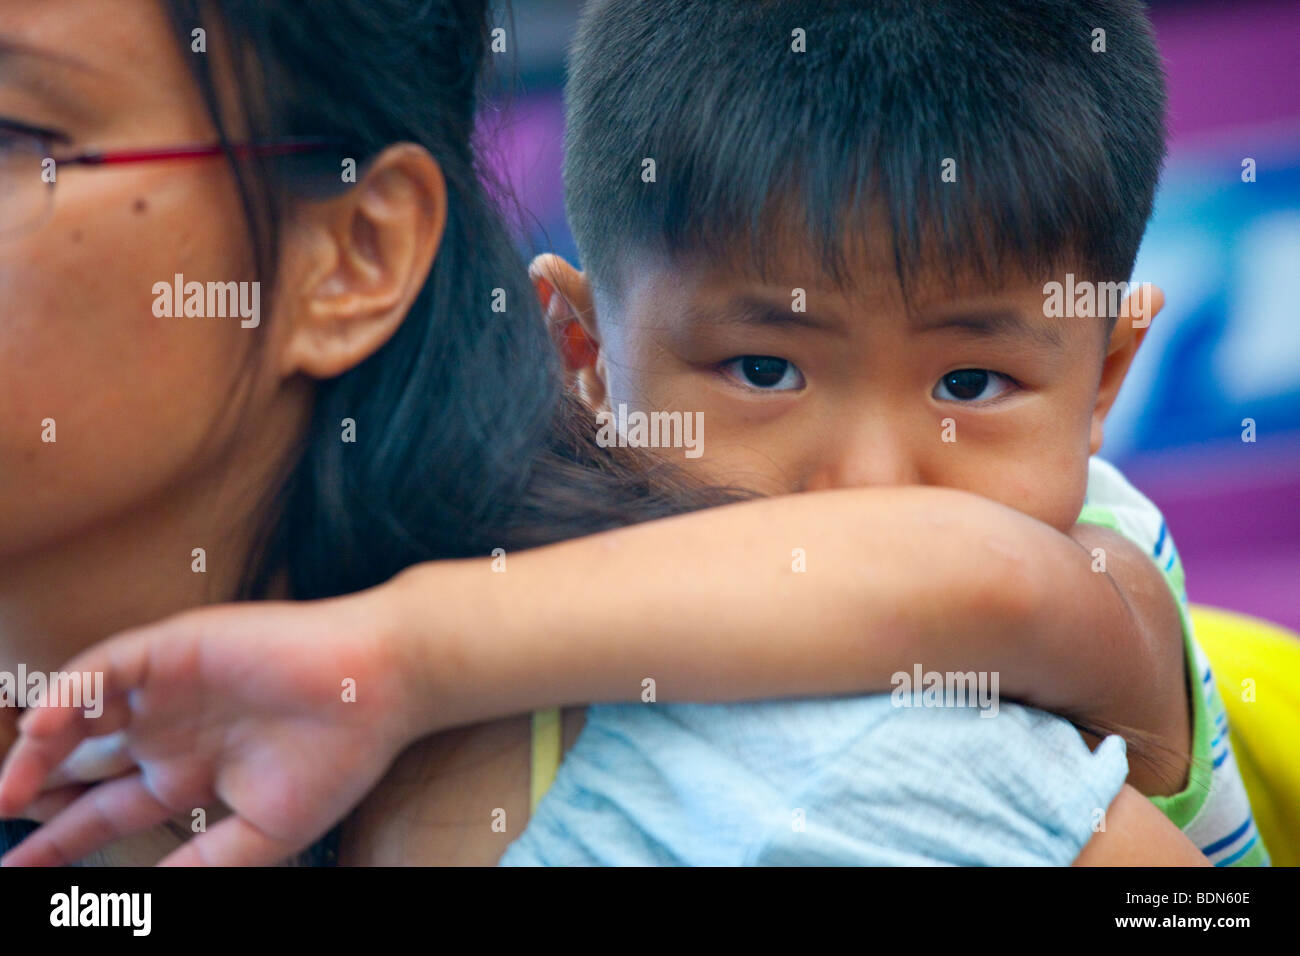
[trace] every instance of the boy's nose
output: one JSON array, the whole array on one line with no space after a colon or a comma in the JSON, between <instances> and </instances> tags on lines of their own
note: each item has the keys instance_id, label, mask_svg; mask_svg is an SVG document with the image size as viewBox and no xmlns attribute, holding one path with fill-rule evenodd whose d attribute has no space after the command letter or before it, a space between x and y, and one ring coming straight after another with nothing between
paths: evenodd
<instances>
[{"instance_id":1,"label":"boy's nose","mask_svg":"<svg viewBox=\"0 0 1300 956\"><path fill-rule=\"evenodd\" d=\"M826 490L839 488L896 486L922 483L915 458L904 444L876 435L845 436L843 442L834 446L824 460L817 465L805 486L806 490Z\"/></svg>"}]
</instances>

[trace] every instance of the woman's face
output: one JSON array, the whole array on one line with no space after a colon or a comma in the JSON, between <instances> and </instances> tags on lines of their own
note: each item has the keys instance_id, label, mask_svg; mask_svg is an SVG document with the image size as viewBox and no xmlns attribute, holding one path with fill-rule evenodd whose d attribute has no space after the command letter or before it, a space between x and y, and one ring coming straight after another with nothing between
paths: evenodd
<instances>
[{"instance_id":1,"label":"woman's face","mask_svg":"<svg viewBox=\"0 0 1300 956\"><path fill-rule=\"evenodd\" d=\"M221 158L55 168L52 211L40 225L16 232L6 228L6 204L13 211L46 184L8 172L18 164L0 162L6 181L0 181L0 565L65 540L111 528L138 512L220 481L235 444L253 439L235 424L250 418L242 387L250 386L253 409L268 396L266 371L253 364L255 344L268 327L246 328L238 317L156 316L154 286L182 274L187 282L244 282L255 279L246 222L232 172ZM131 150L215 142L213 125L185 61L207 53L182 50L161 4L133 0L0 0L0 119L59 132L50 151L54 159L89 150ZM12 144L0 131L0 157Z\"/></svg>"}]
</instances>

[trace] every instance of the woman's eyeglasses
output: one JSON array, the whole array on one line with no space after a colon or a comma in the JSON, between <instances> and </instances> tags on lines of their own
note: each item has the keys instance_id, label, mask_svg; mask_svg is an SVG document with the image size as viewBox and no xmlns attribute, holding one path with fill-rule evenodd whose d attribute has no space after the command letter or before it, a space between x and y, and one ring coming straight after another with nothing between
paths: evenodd
<instances>
[{"instance_id":1,"label":"woman's eyeglasses","mask_svg":"<svg viewBox=\"0 0 1300 956\"><path fill-rule=\"evenodd\" d=\"M236 158L285 157L312 153L343 145L339 141L319 138L303 138L261 143L211 144L182 145L159 148L106 151L88 151L70 155L55 156L56 133L0 119L0 239L35 229L48 219L53 209L53 197L58 175L65 168L71 166L96 167L162 161L188 160L230 156Z\"/></svg>"}]
</instances>

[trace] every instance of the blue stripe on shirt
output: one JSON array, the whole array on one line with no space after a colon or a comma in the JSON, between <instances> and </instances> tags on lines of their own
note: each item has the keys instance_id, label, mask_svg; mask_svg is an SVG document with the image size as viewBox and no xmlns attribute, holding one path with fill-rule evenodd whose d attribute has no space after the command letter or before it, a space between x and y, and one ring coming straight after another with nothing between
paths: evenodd
<instances>
[{"instance_id":1,"label":"blue stripe on shirt","mask_svg":"<svg viewBox=\"0 0 1300 956\"><path fill-rule=\"evenodd\" d=\"M1208 856L1226 848L1239 839L1249 830L1253 822L1253 815L1248 815L1244 823L1229 835L1213 843L1206 847L1202 848L1202 852Z\"/></svg>"},{"instance_id":2,"label":"blue stripe on shirt","mask_svg":"<svg viewBox=\"0 0 1300 956\"><path fill-rule=\"evenodd\" d=\"M1243 856L1252 849L1258 840L1258 835L1254 835L1251 839L1244 847L1231 856L1214 864L1216 867L1229 866Z\"/></svg>"}]
</instances>

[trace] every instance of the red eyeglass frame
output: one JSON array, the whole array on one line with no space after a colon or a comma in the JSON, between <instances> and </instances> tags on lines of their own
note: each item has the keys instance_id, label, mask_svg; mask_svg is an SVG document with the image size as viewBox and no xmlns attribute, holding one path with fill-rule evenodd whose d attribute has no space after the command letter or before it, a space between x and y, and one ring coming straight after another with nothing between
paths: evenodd
<instances>
[{"instance_id":1,"label":"red eyeglass frame","mask_svg":"<svg viewBox=\"0 0 1300 956\"><path fill-rule=\"evenodd\" d=\"M304 138L266 143L206 144L185 145L161 148L126 150L94 150L66 157L52 156L57 166L73 165L90 166L117 165L156 161L207 158L230 155L240 159L296 155L344 146L340 141Z\"/></svg>"},{"instance_id":2,"label":"red eyeglass frame","mask_svg":"<svg viewBox=\"0 0 1300 956\"><path fill-rule=\"evenodd\" d=\"M160 161L179 161L230 156L237 159L261 157L284 157L318 152L332 148L347 149L349 144L339 139L326 137L304 137L265 142L240 142L229 144L196 143L156 148L84 151L61 157L57 155L58 144L66 142L66 137L58 132L0 118L0 133L5 131L25 137L38 146L36 158L43 156L53 161L56 166L100 167ZM46 207L39 218L23 225L27 227L36 227L52 211L55 180L45 180Z\"/></svg>"}]
</instances>

